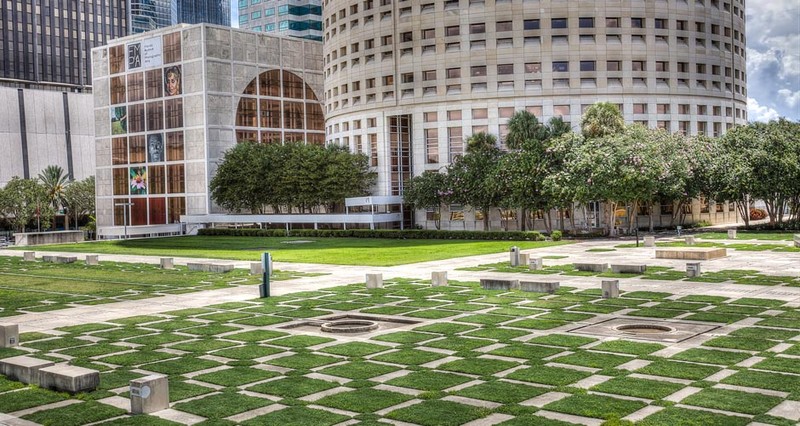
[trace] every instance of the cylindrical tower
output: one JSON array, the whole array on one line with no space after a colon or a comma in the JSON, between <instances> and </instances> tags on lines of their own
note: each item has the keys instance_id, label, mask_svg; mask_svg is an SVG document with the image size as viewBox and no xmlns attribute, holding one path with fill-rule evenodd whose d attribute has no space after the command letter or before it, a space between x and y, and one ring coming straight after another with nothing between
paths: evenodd
<instances>
[{"instance_id":1,"label":"cylindrical tower","mask_svg":"<svg viewBox=\"0 0 800 426\"><path fill-rule=\"evenodd\" d=\"M324 7L325 102L327 141L351 146L354 151L367 152L379 173L378 195L400 195L403 180L424 170L437 170L463 151L463 140L471 134L484 131L504 137L508 120L516 110L527 109L543 121L558 115L577 129L583 109L600 100L619 105L626 120L685 133L719 135L735 124L746 123L745 16L743 0L609 0L603 1L495 0L326 0Z\"/></svg>"}]
</instances>

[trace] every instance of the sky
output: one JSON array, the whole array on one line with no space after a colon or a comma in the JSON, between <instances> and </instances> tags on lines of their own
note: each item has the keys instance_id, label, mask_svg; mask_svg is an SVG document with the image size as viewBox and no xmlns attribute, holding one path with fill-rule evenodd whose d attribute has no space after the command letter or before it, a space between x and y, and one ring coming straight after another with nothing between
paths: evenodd
<instances>
[{"instance_id":1,"label":"sky","mask_svg":"<svg viewBox=\"0 0 800 426\"><path fill-rule=\"evenodd\" d=\"M782 116L800 122L800 0L748 0L746 4L746 23L748 94L749 121L768 121ZM233 26L238 27L238 1L231 1Z\"/></svg>"}]
</instances>

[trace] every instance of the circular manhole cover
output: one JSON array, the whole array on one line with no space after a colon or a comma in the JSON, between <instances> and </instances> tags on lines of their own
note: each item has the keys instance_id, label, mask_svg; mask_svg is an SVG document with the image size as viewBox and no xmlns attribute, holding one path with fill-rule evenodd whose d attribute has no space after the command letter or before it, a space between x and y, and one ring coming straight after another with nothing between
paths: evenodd
<instances>
[{"instance_id":1,"label":"circular manhole cover","mask_svg":"<svg viewBox=\"0 0 800 426\"><path fill-rule=\"evenodd\" d=\"M627 324L615 327L615 330L620 331L626 334L639 335L647 335L669 333L676 331L674 328L668 326L652 324Z\"/></svg>"},{"instance_id":2,"label":"circular manhole cover","mask_svg":"<svg viewBox=\"0 0 800 426\"><path fill-rule=\"evenodd\" d=\"M339 333L354 333L365 332L375 330L380 326L376 321L362 320L353 320L341 320L328 322L321 325L321 330L324 332Z\"/></svg>"}]
</instances>

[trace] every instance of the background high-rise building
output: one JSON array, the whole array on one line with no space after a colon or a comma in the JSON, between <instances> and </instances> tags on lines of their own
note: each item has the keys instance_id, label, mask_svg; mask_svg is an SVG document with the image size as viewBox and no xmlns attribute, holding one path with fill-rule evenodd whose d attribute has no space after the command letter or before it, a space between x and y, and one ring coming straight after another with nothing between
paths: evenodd
<instances>
[{"instance_id":1,"label":"background high-rise building","mask_svg":"<svg viewBox=\"0 0 800 426\"><path fill-rule=\"evenodd\" d=\"M208 23L227 26L231 26L230 9L230 0L129 0L131 34L146 32L180 23L194 24L199 23Z\"/></svg>"},{"instance_id":2,"label":"background high-rise building","mask_svg":"<svg viewBox=\"0 0 800 426\"><path fill-rule=\"evenodd\" d=\"M0 11L0 85L42 89L53 84L72 86L76 91L92 84L90 51L93 47L106 44L108 40L127 35L127 0L99 0L95 1L55 0L35 2L30 1L2 0Z\"/></svg>"},{"instance_id":3,"label":"background high-rise building","mask_svg":"<svg viewBox=\"0 0 800 426\"><path fill-rule=\"evenodd\" d=\"M245 29L261 32L265 32L320 41L322 40L322 7L321 0L281 0L273 1L251 0L238 0L239 14L239 27Z\"/></svg>"}]
</instances>

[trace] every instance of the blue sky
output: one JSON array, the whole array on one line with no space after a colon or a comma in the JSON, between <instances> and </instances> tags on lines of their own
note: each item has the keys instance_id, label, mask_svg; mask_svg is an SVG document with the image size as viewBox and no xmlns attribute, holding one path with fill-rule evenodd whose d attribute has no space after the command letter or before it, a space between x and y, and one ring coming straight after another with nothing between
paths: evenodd
<instances>
[{"instance_id":1,"label":"blue sky","mask_svg":"<svg viewBox=\"0 0 800 426\"><path fill-rule=\"evenodd\" d=\"M782 116L800 122L800 0L748 0L746 4L746 17L748 93L748 103L749 117L750 121L768 121ZM238 27L238 0L232 0L232 21L234 26Z\"/></svg>"}]
</instances>

